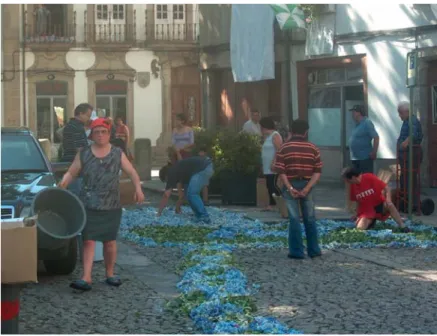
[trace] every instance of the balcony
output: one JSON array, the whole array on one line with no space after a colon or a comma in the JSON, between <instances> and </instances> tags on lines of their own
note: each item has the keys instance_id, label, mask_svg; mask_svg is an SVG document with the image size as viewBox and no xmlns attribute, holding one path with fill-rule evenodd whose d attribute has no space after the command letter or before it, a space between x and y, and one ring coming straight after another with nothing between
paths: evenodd
<instances>
[{"instance_id":1,"label":"balcony","mask_svg":"<svg viewBox=\"0 0 437 336\"><path fill-rule=\"evenodd\" d=\"M76 13L73 12L72 23L63 22L57 18L53 18L49 15L44 19L38 18L32 13L25 12L25 41L26 47L29 47L33 49L46 48L48 44L52 47L68 48L72 47L76 41Z\"/></svg>"},{"instance_id":2,"label":"balcony","mask_svg":"<svg viewBox=\"0 0 437 336\"><path fill-rule=\"evenodd\" d=\"M83 29L85 46L96 47L100 45L108 46L109 45L114 45L130 47L136 46L137 42L136 10L133 12L133 16L127 23L124 14L122 16L118 13L107 12L101 13L91 19L86 10L84 13L84 25Z\"/></svg>"},{"instance_id":3,"label":"balcony","mask_svg":"<svg viewBox=\"0 0 437 336\"><path fill-rule=\"evenodd\" d=\"M145 34L144 38L146 46L152 46L156 47L163 46L178 48L182 46L192 46L197 45L199 38L198 10L192 11L186 11L174 12L170 11L166 12L150 10L146 10L144 15L145 19Z\"/></svg>"}]
</instances>

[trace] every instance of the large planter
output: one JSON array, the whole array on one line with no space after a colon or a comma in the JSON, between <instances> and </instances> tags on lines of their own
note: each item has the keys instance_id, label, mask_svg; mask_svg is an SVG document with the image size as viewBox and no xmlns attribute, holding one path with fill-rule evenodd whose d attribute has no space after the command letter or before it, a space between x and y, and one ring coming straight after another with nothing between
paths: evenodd
<instances>
[{"instance_id":1,"label":"large planter","mask_svg":"<svg viewBox=\"0 0 437 336\"><path fill-rule=\"evenodd\" d=\"M256 206L257 196L256 186L257 184L257 173L250 174L246 174L237 172L231 172L227 171L221 173L222 201L223 204L238 205L247 205Z\"/></svg>"}]
</instances>

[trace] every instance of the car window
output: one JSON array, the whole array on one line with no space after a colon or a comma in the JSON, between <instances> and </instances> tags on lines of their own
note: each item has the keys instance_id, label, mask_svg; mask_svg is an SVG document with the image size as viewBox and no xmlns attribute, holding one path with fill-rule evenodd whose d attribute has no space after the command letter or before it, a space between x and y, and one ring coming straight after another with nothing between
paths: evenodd
<instances>
[{"instance_id":1,"label":"car window","mask_svg":"<svg viewBox=\"0 0 437 336\"><path fill-rule=\"evenodd\" d=\"M8 170L39 171L47 171L48 169L41 153L38 147L32 137L23 135L7 135L3 134L1 141L1 170L4 171Z\"/></svg>"}]
</instances>

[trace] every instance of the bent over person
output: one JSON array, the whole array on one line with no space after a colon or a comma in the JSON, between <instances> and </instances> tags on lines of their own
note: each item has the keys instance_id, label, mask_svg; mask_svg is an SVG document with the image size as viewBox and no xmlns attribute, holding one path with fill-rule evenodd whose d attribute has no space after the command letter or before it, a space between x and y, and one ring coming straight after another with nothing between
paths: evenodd
<instances>
[{"instance_id":1,"label":"bent over person","mask_svg":"<svg viewBox=\"0 0 437 336\"><path fill-rule=\"evenodd\" d=\"M211 159L206 156L194 156L178 161L173 165L166 166L161 169L159 173L159 176L162 182L166 182L165 191L159 207L158 215L160 216L167 203L173 189L177 187L178 185L184 188L186 197L189 204L195 215L197 223L198 222L210 223L211 221L205 207L200 194L204 187L208 185L209 181L213 174L213 164ZM176 211L179 212L178 208L179 208L182 201L180 197Z\"/></svg>"},{"instance_id":2,"label":"bent over person","mask_svg":"<svg viewBox=\"0 0 437 336\"><path fill-rule=\"evenodd\" d=\"M350 185L350 200L357 202L356 225L357 229L363 230L372 229L374 226L377 220L385 221L391 216L403 231L408 232L408 228L406 228L402 219L392 201L391 196L391 192L389 186L375 175L371 173L367 173L363 174L355 168L347 168L343 171L342 176Z\"/></svg>"},{"instance_id":3,"label":"bent over person","mask_svg":"<svg viewBox=\"0 0 437 336\"><path fill-rule=\"evenodd\" d=\"M133 196L137 203L143 203L144 197L139 176L121 149L110 144L110 134L111 126L109 122L101 117L92 122L90 136L94 143L77 154L71 166L58 186L65 189L80 172L83 179L80 197L85 207L87 219L85 227L82 233L83 241L83 275L81 279L71 283L70 288L86 291L91 289L93 261L96 241L103 241L106 272L106 283L111 286L121 286L121 280L113 273L116 260L116 239L121 220L122 212L119 184L121 170L127 173L135 187L135 192Z\"/></svg>"},{"instance_id":4,"label":"bent over person","mask_svg":"<svg viewBox=\"0 0 437 336\"><path fill-rule=\"evenodd\" d=\"M288 257L294 259L304 259L304 249L300 221L299 207L301 210L306 234L308 255L312 258L321 256L321 251L319 245L315 214L315 207L313 195L313 188L319 180L321 175L322 164L319 149L307 140L309 126L307 122L303 120L296 120L292 122L291 130L292 136L290 140L284 144L277 153L274 168L279 175L284 186L282 190L282 196L285 200L289 215L289 232L288 236L289 252Z\"/></svg>"}]
</instances>

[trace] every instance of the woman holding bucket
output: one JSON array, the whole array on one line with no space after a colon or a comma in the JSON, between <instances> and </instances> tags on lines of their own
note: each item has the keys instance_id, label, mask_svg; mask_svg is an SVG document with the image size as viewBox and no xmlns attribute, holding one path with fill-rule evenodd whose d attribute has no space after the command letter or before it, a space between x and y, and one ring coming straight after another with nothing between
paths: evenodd
<instances>
[{"instance_id":1,"label":"woman holding bucket","mask_svg":"<svg viewBox=\"0 0 437 336\"><path fill-rule=\"evenodd\" d=\"M80 172L83 179L80 197L86 209L87 221L82 236L84 241L83 248L83 278L75 281L69 286L73 288L86 291L91 289L93 261L96 241L103 241L106 272L106 284L113 286L121 286L121 280L113 274L116 258L116 239L121 220L122 210L120 202L119 177L120 169L127 173L135 186L135 192L134 197L137 203L143 203L144 197L139 176L121 149L110 144L110 134L111 126L109 122L101 117L91 122L91 130L90 137L94 143L77 154L71 166L58 186L65 189Z\"/></svg>"}]
</instances>

